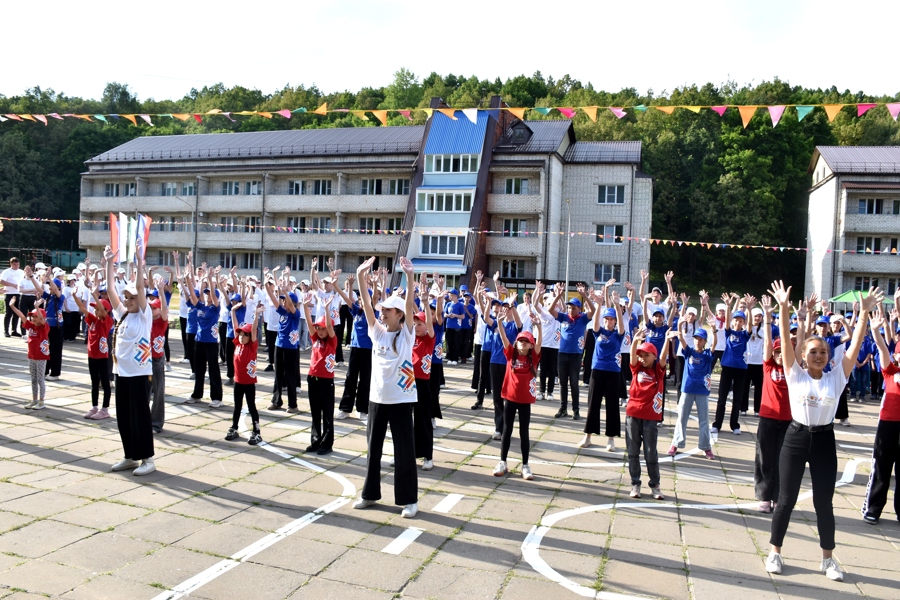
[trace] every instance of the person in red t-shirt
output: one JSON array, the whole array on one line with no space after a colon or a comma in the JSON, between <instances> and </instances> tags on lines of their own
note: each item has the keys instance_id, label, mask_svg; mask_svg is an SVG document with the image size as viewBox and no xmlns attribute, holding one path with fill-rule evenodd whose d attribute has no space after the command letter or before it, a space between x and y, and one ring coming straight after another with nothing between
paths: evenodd
<instances>
[{"instance_id":1,"label":"person in red t-shirt","mask_svg":"<svg viewBox=\"0 0 900 600\"><path fill-rule=\"evenodd\" d=\"M755 467L754 479L756 496L759 501L759 511L763 513L772 513L777 500L779 491L779 458L786 433L792 420L787 383L782 362L781 339L772 340L772 326L774 309L769 296L763 296L760 302L764 312L763 337L763 385L756 444ZM805 316L805 309L801 304L801 310Z\"/></svg>"},{"instance_id":2,"label":"person in red t-shirt","mask_svg":"<svg viewBox=\"0 0 900 600\"><path fill-rule=\"evenodd\" d=\"M633 337L630 354L630 363L632 378L626 410L626 443L632 488L630 498L641 498L641 477L640 454L642 445L649 478L649 484L654 499L664 499L659 488L660 482L660 474L657 449L658 425L663 416L663 396L666 361L670 344L664 342L660 356L655 345L646 341L647 330L643 328ZM678 331L668 331L666 338L676 338Z\"/></svg>"},{"instance_id":3,"label":"person in red t-shirt","mask_svg":"<svg viewBox=\"0 0 900 600\"><path fill-rule=\"evenodd\" d=\"M155 282L158 296L147 303L151 307L153 319L151 323L151 351L152 373L150 384L151 412L151 424L154 435L160 433L164 425L165 419L165 387L166 375L165 344L169 326L168 319L168 308L165 298L165 292L163 280L159 277ZM151 268L147 276L148 281L154 281Z\"/></svg>"},{"instance_id":4,"label":"person in red t-shirt","mask_svg":"<svg viewBox=\"0 0 900 600\"><path fill-rule=\"evenodd\" d=\"M435 334L433 324L433 313L431 308L414 314L414 331L415 335L412 351L414 376L415 374L417 400L413 412L415 440L415 458L423 458L423 471L430 471L433 467L433 439L431 386L430 381L435 342ZM423 273L418 287L420 303L423 308L428 303L427 282Z\"/></svg>"},{"instance_id":5,"label":"person in red t-shirt","mask_svg":"<svg viewBox=\"0 0 900 600\"><path fill-rule=\"evenodd\" d=\"M46 314L43 308L37 308L29 312L27 318L15 305L16 298L10 298L9 308L17 315L26 331L28 348L28 357L32 386L32 401L25 404L25 408L39 410L44 408L46 366L50 355L49 335L50 327L46 321Z\"/></svg>"},{"instance_id":6,"label":"person in red t-shirt","mask_svg":"<svg viewBox=\"0 0 900 600\"><path fill-rule=\"evenodd\" d=\"M314 323L310 332L312 346L309 369L307 378L310 407L312 418L311 442L305 451L325 455L331 453L334 439L334 429L333 422L335 398L334 383L335 356L338 342L334 329L330 310L324 310L318 321L313 322L309 307L314 305L315 297L311 294L302 305L307 323ZM329 307L335 295L332 294L323 299L323 306ZM333 285L339 285L336 280Z\"/></svg>"},{"instance_id":7,"label":"person in red t-shirt","mask_svg":"<svg viewBox=\"0 0 900 600\"><path fill-rule=\"evenodd\" d=\"M504 355L508 362L501 389L501 396L504 400L503 427L501 442L501 459L493 472L494 477L507 474L507 459L516 415L518 411L522 458L521 474L524 480L534 480L533 474L528 463L530 443L529 431L531 411L531 405L535 403L538 390L537 371L540 361L540 350L542 342L541 320L532 312L530 316L532 324L537 328L537 339L528 331L520 332L512 344L507 337L504 327L496 327L504 348Z\"/></svg>"},{"instance_id":8,"label":"person in red t-shirt","mask_svg":"<svg viewBox=\"0 0 900 600\"><path fill-rule=\"evenodd\" d=\"M253 430L248 441L249 445L258 445L262 440L259 427L259 415L255 402L257 375L257 353L258 349L257 326L259 317L265 309L265 305L261 303L255 308L253 324L246 323L242 325L238 322L236 312L244 303L242 294L242 303L232 306L230 316L235 334L235 338L230 342L234 344L233 366L234 364L235 383L233 387L234 401L234 408L232 416L232 424L227 433L225 439L230 441L239 438L239 420L241 416L243 400L246 396L248 410L252 420Z\"/></svg>"},{"instance_id":9,"label":"person in red t-shirt","mask_svg":"<svg viewBox=\"0 0 900 600\"><path fill-rule=\"evenodd\" d=\"M111 391L108 360L109 354L109 345L108 335L114 324L114 320L110 314L112 309L108 300L97 298L95 285L93 308L95 312L91 313L77 294L72 294L79 309L84 316L87 327L88 364L91 381L92 407L84 416L85 419L100 420L110 417L108 410L110 403ZM103 392L103 399L102 408L98 408L99 400L99 391L102 386Z\"/></svg>"},{"instance_id":10,"label":"person in red t-shirt","mask_svg":"<svg viewBox=\"0 0 900 600\"><path fill-rule=\"evenodd\" d=\"M871 333L879 352L879 359L884 382L884 391L874 443L873 462L866 497L862 507L863 520L871 524L877 524L886 503L890 486L891 472L900 465L900 367L900 343L895 343L893 355L888 347L892 337L892 322L885 323L884 315L880 314L871 319ZM900 521L900 476L895 479L894 496L894 507L895 515ZM881 330L883 326L888 337L888 342L882 337ZM900 302L900 292L894 296L895 302Z\"/></svg>"}]
</instances>

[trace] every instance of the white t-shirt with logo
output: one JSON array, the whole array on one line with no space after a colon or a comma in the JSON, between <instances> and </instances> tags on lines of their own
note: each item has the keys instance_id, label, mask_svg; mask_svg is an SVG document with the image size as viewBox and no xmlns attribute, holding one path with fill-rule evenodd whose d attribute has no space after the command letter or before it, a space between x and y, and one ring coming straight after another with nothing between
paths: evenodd
<instances>
[{"instance_id":1,"label":"white t-shirt with logo","mask_svg":"<svg viewBox=\"0 0 900 600\"><path fill-rule=\"evenodd\" d=\"M417 395L412 354L415 332L404 325L396 332L388 332L380 322L376 321L369 331L369 335L372 340L372 366L370 383L371 391L370 402L386 404L416 403Z\"/></svg>"},{"instance_id":2,"label":"white t-shirt with logo","mask_svg":"<svg viewBox=\"0 0 900 600\"><path fill-rule=\"evenodd\" d=\"M793 420L810 427L827 425L833 422L837 410L839 398L848 380L841 363L832 371L823 374L821 379L817 380L811 378L806 370L795 364L786 375L792 415Z\"/></svg>"},{"instance_id":3,"label":"white t-shirt with logo","mask_svg":"<svg viewBox=\"0 0 900 600\"><path fill-rule=\"evenodd\" d=\"M121 303L113 310L116 320L121 322L116 326L114 373L123 377L152 376L151 343L152 309L147 305L144 310L134 313L128 313Z\"/></svg>"}]
</instances>

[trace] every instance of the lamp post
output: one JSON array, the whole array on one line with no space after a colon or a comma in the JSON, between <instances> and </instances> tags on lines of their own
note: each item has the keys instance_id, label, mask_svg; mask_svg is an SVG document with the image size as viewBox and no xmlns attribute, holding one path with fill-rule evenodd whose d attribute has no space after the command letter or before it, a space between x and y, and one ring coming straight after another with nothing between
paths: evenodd
<instances>
[{"instance_id":1,"label":"lamp post","mask_svg":"<svg viewBox=\"0 0 900 600\"><path fill-rule=\"evenodd\" d=\"M567 295L568 295L569 277L570 253L571 229L571 220L570 199L566 199L567 211L567 217L566 258L565 281L566 301L568 300Z\"/></svg>"}]
</instances>

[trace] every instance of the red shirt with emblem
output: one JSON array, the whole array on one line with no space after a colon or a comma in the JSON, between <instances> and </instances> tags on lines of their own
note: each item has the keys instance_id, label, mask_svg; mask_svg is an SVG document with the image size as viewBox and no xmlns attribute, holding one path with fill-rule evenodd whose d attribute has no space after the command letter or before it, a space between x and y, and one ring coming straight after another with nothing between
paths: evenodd
<instances>
[{"instance_id":1,"label":"red shirt with emblem","mask_svg":"<svg viewBox=\"0 0 900 600\"><path fill-rule=\"evenodd\" d=\"M109 355L109 335L115 322L109 314L103 319L99 319L95 314L87 314L84 319L88 325L88 357L95 359L106 359Z\"/></svg>"},{"instance_id":2,"label":"red shirt with emblem","mask_svg":"<svg viewBox=\"0 0 900 600\"><path fill-rule=\"evenodd\" d=\"M415 337L412 353L413 357L414 374L416 379L429 380L431 375L431 368L433 357L436 338L426 335Z\"/></svg>"},{"instance_id":3,"label":"red shirt with emblem","mask_svg":"<svg viewBox=\"0 0 900 600\"><path fill-rule=\"evenodd\" d=\"M329 379L334 379L335 360L335 356L337 345L337 337L329 337L321 338L317 335L311 334L312 349L308 374L311 376Z\"/></svg>"},{"instance_id":4,"label":"red shirt with emblem","mask_svg":"<svg viewBox=\"0 0 900 600\"><path fill-rule=\"evenodd\" d=\"M900 368L896 365L891 363L882 369L885 387L879 417L883 421L900 421Z\"/></svg>"},{"instance_id":5,"label":"red shirt with emblem","mask_svg":"<svg viewBox=\"0 0 900 600\"><path fill-rule=\"evenodd\" d=\"M153 320L151 326L151 358L160 358L164 356L165 336L169 326L168 321L159 318Z\"/></svg>"},{"instance_id":6,"label":"red shirt with emblem","mask_svg":"<svg viewBox=\"0 0 900 600\"><path fill-rule=\"evenodd\" d=\"M235 383L246 385L258 383L256 373L258 342L249 342L246 344L241 344L238 338L231 340L235 346L233 359L235 378Z\"/></svg>"},{"instance_id":7,"label":"red shirt with emblem","mask_svg":"<svg viewBox=\"0 0 900 600\"><path fill-rule=\"evenodd\" d=\"M792 416L789 398L788 387L784 370L782 366L777 364L772 358L762 364L764 372L762 394L759 416L780 421L792 421Z\"/></svg>"},{"instance_id":8,"label":"red shirt with emblem","mask_svg":"<svg viewBox=\"0 0 900 600\"><path fill-rule=\"evenodd\" d=\"M27 331L28 358L32 360L48 360L50 355L49 342L48 338L50 327L46 322L40 327L35 326L30 320L26 320L24 325Z\"/></svg>"},{"instance_id":9,"label":"red shirt with emblem","mask_svg":"<svg viewBox=\"0 0 900 600\"><path fill-rule=\"evenodd\" d=\"M626 410L626 415L635 418L651 421L661 421L663 417L663 411L662 407L663 399L662 395L665 371L658 360L650 368L643 367L640 362L631 366L632 378Z\"/></svg>"},{"instance_id":10,"label":"red shirt with emblem","mask_svg":"<svg viewBox=\"0 0 900 600\"><path fill-rule=\"evenodd\" d=\"M527 404L532 404L536 402L537 384L535 377L536 369L540 361L539 348L533 348L531 352L525 356L520 355L512 343L504 349L504 354L508 361L501 392L501 397L512 402Z\"/></svg>"}]
</instances>

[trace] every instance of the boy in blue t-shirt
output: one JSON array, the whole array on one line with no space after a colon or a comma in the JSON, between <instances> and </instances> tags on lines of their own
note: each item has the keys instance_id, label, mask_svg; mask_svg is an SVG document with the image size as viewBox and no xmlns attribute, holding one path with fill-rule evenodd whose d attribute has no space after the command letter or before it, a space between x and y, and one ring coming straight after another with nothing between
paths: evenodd
<instances>
[{"instance_id":1,"label":"boy in blue t-shirt","mask_svg":"<svg viewBox=\"0 0 900 600\"><path fill-rule=\"evenodd\" d=\"M705 452L706 459L715 459L711 447L708 408L708 400L710 391L713 355L707 344L708 335L706 330L698 327L693 334L694 346L687 343L684 337L686 322L682 322L675 335L682 345L685 362L685 371L682 381L681 394L678 406L678 416L671 446L668 452L668 456L675 456L679 449L685 449L685 433L692 406L696 404L699 423L699 448ZM712 342L711 347L715 348L717 340L717 322L713 316L707 322L712 332Z\"/></svg>"},{"instance_id":2,"label":"boy in blue t-shirt","mask_svg":"<svg viewBox=\"0 0 900 600\"><path fill-rule=\"evenodd\" d=\"M731 324L724 329L725 347L722 357L718 399L715 418L711 431L716 433L722 428L729 391L733 394L729 425L735 435L741 435L739 419L740 409L743 403L744 382L747 375L746 350L750 336L746 328L746 313L739 310L734 311L728 300L735 299L734 309L736 309L741 299L738 295L725 293L721 296L726 306L726 315L725 322ZM748 296L743 299L746 303L746 310L751 310L755 304L755 299Z\"/></svg>"}]
</instances>

